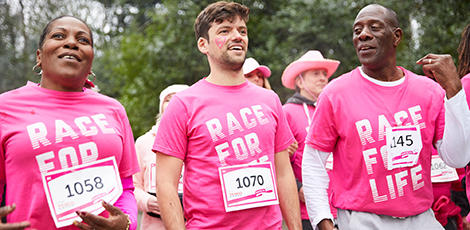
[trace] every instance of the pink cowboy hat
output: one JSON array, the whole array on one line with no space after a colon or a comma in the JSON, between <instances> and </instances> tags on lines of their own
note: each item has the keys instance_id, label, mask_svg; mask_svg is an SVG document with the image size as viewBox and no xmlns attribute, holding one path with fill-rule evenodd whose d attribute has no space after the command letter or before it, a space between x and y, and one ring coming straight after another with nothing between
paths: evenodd
<instances>
[{"instance_id":1,"label":"pink cowboy hat","mask_svg":"<svg viewBox=\"0 0 470 230\"><path fill-rule=\"evenodd\" d=\"M313 69L325 69L327 72L327 77L330 77L336 70L340 63L339 61L330 59L325 59L319 51L315 50L310 50L297 60L288 65L284 71L282 75L282 84L286 87L290 89L295 89L295 80L298 75L305 71Z\"/></svg>"},{"instance_id":2,"label":"pink cowboy hat","mask_svg":"<svg viewBox=\"0 0 470 230\"><path fill-rule=\"evenodd\" d=\"M257 69L260 70L264 77L266 78L270 77L271 73L270 69L267 66L261 65L253 58L249 58L245 60L245 61L242 68L243 68L243 74L245 75L250 73Z\"/></svg>"}]
</instances>

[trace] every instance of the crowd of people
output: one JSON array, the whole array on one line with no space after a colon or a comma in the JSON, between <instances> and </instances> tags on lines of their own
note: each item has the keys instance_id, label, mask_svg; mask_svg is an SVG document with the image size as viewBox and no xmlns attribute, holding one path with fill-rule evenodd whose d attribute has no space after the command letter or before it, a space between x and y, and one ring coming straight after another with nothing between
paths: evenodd
<instances>
[{"instance_id":1,"label":"crowd of people","mask_svg":"<svg viewBox=\"0 0 470 230\"><path fill-rule=\"evenodd\" d=\"M325 58L319 50L309 50L285 68L281 77L283 86L296 92L283 105L269 83L271 70L252 57L247 58L249 9L240 3L220 1L208 5L196 18L194 28L198 50L207 57L211 73L191 86L180 84L170 85L159 94L159 110L154 127L135 141L124 107L118 101L94 91L92 64L94 56L92 32L85 22L73 16L62 16L49 21L41 34L33 69L40 77L40 83L29 82L24 86L0 95L0 193L2 200L0 229L137 229L139 223L141 229L282 229L375 229L470 229L470 210L465 191L470 191L470 180L465 169L470 161L470 37L470 24L462 31L457 69L450 55L428 54L417 61L426 76L420 76L396 64L396 51L403 37L397 15L393 10L377 4L367 5L359 11L352 26L352 40L360 66L330 81L341 61ZM142 216L138 221L138 210Z\"/></svg>"}]
</instances>

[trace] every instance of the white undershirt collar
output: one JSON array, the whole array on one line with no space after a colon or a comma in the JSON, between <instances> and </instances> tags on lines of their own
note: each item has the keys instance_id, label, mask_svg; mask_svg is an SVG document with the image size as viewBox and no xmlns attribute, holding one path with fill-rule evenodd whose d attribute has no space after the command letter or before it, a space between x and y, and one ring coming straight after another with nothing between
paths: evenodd
<instances>
[{"instance_id":1,"label":"white undershirt collar","mask_svg":"<svg viewBox=\"0 0 470 230\"><path fill-rule=\"evenodd\" d=\"M381 81L376 79L369 76L363 72L362 66L360 66L359 69L361 74L364 78L377 85L383 86L386 87L392 87L397 86L401 84L405 81L405 77L403 77L395 81Z\"/></svg>"}]
</instances>

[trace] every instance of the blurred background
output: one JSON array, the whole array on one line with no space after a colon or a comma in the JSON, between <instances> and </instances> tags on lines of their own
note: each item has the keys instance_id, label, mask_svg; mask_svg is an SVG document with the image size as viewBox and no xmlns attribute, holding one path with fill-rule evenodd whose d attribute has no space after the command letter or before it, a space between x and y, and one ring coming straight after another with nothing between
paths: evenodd
<instances>
[{"instance_id":1,"label":"blurred background","mask_svg":"<svg viewBox=\"0 0 470 230\"><path fill-rule=\"evenodd\" d=\"M177 83L192 84L208 74L209 68L206 59L197 49L193 26L197 14L212 1L171 0L167 1L145 0L0 0L0 93L22 86L28 81L38 82L40 78L31 71L35 63L37 45L41 31L49 20L61 15L73 15L86 21L94 33L95 51L93 70L97 77L95 81L102 93L117 99L125 106L134 132L134 137L138 137L150 128L155 122L155 116L158 110L158 94L168 85ZM362 0L237 0L250 8L250 18L248 23L249 39L249 51L246 57L254 57L263 65L268 65L274 74L268 79L283 103L293 92L281 86L280 76L287 65L311 49L320 50L326 58L336 59L341 61L338 71L334 74L333 78L356 67L358 63L352 43L352 24L356 15L361 8L373 2ZM457 61L457 50L462 30L470 21L470 1L464 0L431 1L427 0L380 0L374 1L392 9L397 12L404 37L399 47L397 58L398 65L402 66L422 75L422 69L414 62L429 52L451 54Z\"/></svg>"}]
</instances>

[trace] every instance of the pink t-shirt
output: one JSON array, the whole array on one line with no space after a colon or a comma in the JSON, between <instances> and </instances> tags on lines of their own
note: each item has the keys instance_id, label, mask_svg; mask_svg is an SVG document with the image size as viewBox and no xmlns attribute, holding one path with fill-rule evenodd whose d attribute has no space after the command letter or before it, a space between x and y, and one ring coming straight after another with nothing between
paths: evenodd
<instances>
[{"instance_id":1,"label":"pink t-shirt","mask_svg":"<svg viewBox=\"0 0 470 230\"><path fill-rule=\"evenodd\" d=\"M6 183L6 205L16 203L16 210L7 216L7 222L30 221L33 228L40 229L56 229L47 202L41 177L41 173L49 172L82 164L113 156L116 160L121 178L129 177L139 170L132 133L124 108L115 100L89 90L82 92L60 92L42 88L30 82L25 86L0 95L0 172L0 184L2 188ZM72 225L60 229L78 229Z\"/></svg>"},{"instance_id":2,"label":"pink t-shirt","mask_svg":"<svg viewBox=\"0 0 470 230\"><path fill-rule=\"evenodd\" d=\"M302 182L301 168L303 152L305 144L305 138L307 134L307 130L309 126L308 118L303 105L299 104L288 103L282 106L287 120L291 130L295 138L298 143L298 148L291 160L292 168L294 172L295 177L298 181ZM300 201L301 214L301 218L305 220L309 219L305 204L304 202ZM307 107L309 114L307 115L312 119L315 108L311 105Z\"/></svg>"},{"instance_id":3,"label":"pink t-shirt","mask_svg":"<svg viewBox=\"0 0 470 230\"><path fill-rule=\"evenodd\" d=\"M433 200L430 172L432 144L442 138L444 127L444 91L437 83L426 77L417 75L399 66L405 75L404 83L394 86L380 86L362 77L359 68L343 75L326 86L319 99L318 104L306 142L314 148L326 152L334 152L334 166L331 174L333 194L332 198L333 206L338 208L401 217L419 214L430 208ZM419 125L421 134L422 148L416 165L388 170L386 166L386 147L385 131L387 126L395 127L403 125Z\"/></svg>"},{"instance_id":4,"label":"pink t-shirt","mask_svg":"<svg viewBox=\"0 0 470 230\"><path fill-rule=\"evenodd\" d=\"M150 198L155 197L148 192L155 194L155 188L151 185L155 186L155 175L151 173L155 170L156 156L152 149L158 127L158 123L146 133L138 138L135 143L136 151L140 167L140 172L134 174L133 179L135 187L135 191L134 192L138 208L142 213L140 221L140 230L164 230L165 228L161 218L151 216L146 213L149 211L147 204Z\"/></svg>"},{"instance_id":5,"label":"pink t-shirt","mask_svg":"<svg viewBox=\"0 0 470 230\"><path fill-rule=\"evenodd\" d=\"M295 138L298 143L298 148L291 160L292 167L296 178L298 181L302 182L302 165L303 153L305 145L305 139L307 135L307 131L310 126L308 119L312 119L315 109L315 107L311 105L307 105L308 117L304 107L302 104L286 103L288 104L283 105L283 109L286 115L286 118L293 134ZM299 200L301 211L301 218L304 220L308 220L309 218L305 203ZM330 202L331 212L336 219L336 209L332 207ZM328 189L328 195L331 196L331 186ZM332 173L328 169L328 174ZM329 183L332 183L331 178Z\"/></svg>"},{"instance_id":6,"label":"pink t-shirt","mask_svg":"<svg viewBox=\"0 0 470 230\"><path fill-rule=\"evenodd\" d=\"M193 229L281 229L282 220L279 205L273 205L230 212L225 211L218 168L222 166L227 166L257 162L270 162L274 165L274 154L286 149L294 140L287 123L279 99L273 91L264 89L248 82L235 86L219 86L202 79L186 90L174 95L163 115L157 134L153 150L179 158L183 159L185 167L184 176L184 215L187 220L186 228Z\"/></svg>"},{"instance_id":7,"label":"pink t-shirt","mask_svg":"<svg viewBox=\"0 0 470 230\"><path fill-rule=\"evenodd\" d=\"M462 86L465 91L467 102L468 105L469 103L469 109L470 107L470 73L468 73L461 79L462 85ZM467 197L470 201L470 171L469 166L466 166L466 176L465 180L466 184L466 191ZM467 215L466 219L468 220L466 221L470 221L470 215Z\"/></svg>"}]
</instances>

